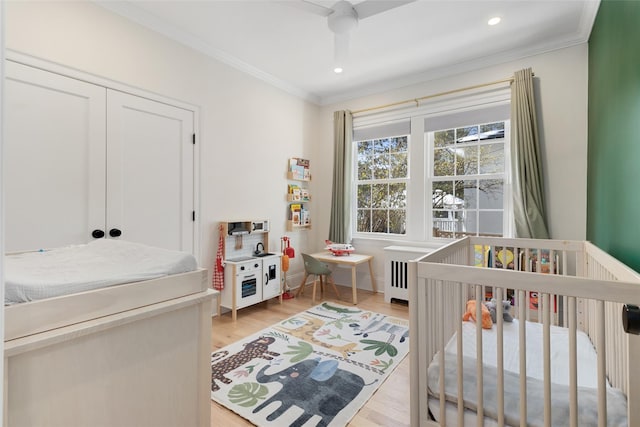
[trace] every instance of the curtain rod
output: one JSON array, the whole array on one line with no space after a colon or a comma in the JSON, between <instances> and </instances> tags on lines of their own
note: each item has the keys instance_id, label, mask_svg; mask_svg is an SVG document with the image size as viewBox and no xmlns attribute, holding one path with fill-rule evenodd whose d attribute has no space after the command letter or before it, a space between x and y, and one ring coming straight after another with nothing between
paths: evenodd
<instances>
[{"instance_id":1,"label":"curtain rod","mask_svg":"<svg viewBox=\"0 0 640 427\"><path fill-rule=\"evenodd\" d=\"M353 115L366 112L382 109L393 107L409 103L415 103L417 107L421 101L428 99L451 94L470 90L494 85L504 83L513 83L514 77L504 79L465 87L429 95L417 98L400 101L393 103L352 111Z\"/></svg>"}]
</instances>

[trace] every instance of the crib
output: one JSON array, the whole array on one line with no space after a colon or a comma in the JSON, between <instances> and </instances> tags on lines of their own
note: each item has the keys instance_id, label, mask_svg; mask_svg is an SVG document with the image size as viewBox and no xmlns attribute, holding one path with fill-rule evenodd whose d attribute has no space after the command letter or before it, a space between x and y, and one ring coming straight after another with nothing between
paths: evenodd
<instances>
[{"instance_id":1,"label":"crib","mask_svg":"<svg viewBox=\"0 0 640 427\"><path fill-rule=\"evenodd\" d=\"M625 304L640 305L640 275L589 242L485 237L466 237L409 263L410 349L411 382L410 386L411 426L587 426L640 426L640 377L632 366L640 360L640 336L624 333L621 314ZM492 299L510 302L504 307L497 303L494 324L488 329L483 329L481 322L462 321L468 300L485 301ZM482 319L482 304L477 304L474 313L477 319ZM505 309L513 318L512 322L506 322Z\"/></svg>"}]
</instances>

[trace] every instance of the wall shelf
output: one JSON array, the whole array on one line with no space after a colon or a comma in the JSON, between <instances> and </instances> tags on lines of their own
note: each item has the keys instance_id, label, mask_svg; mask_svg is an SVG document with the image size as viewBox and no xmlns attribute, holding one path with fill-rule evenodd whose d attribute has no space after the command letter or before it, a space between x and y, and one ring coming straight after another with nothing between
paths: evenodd
<instances>
[{"instance_id":1,"label":"wall shelf","mask_svg":"<svg viewBox=\"0 0 640 427\"><path fill-rule=\"evenodd\" d=\"M311 225L308 204L311 200L311 196L308 189L304 183L311 182L311 177L309 165L309 160L298 158L289 158L287 177L290 182L287 187L286 199L287 203L287 231L292 231L310 229Z\"/></svg>"},{"instance_id":2,"label":"wall shelf","mask_svg":"<svg viewBox=\"0 0 640 427\"><path fill-rule=\"evenodd\" d=\"M311 223L303 225L295 223L293 222L295 221L288 220L287 223L287 231L305 230L310 229L311 229Z\"/></svg>"}]
</instances>

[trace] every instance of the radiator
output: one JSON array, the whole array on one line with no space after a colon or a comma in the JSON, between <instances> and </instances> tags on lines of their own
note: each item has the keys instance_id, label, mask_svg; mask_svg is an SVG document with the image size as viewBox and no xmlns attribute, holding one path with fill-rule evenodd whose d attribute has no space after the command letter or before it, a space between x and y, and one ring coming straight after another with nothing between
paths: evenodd
<instances>
[{"instance_id":1,"label":"radiator","mask_svg":"<svg viewBox=\"0 0 640 427\"><path fill-rule=\"evenodd\" d=\"M392 299L405 301L409 300L407 282L407 262L420 257L434 250L430 248L399 246L390 246L384 248L385 256L385 290L384 294L386 302L391 302Z\"/></svg>"}]
</instances>

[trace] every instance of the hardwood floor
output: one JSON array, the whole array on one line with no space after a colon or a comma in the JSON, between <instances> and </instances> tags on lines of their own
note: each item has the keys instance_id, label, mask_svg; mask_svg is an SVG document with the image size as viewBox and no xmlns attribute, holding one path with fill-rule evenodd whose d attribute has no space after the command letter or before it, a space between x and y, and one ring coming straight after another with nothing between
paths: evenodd
<instances>
[{"instance_id":1,"label":"hardwood floor","mask_svg":"<svg viewBox=\"0 0 640 427\"><path fill-rule=\"evenodd\" d=\"M304 310L311 306L311 290L308 286L302 296L285 301L280 305L276 299L240 310L235 324L231 319L230 312L212 319L212 352ZM354 427L402 427L410 425L409 402L409 357L407 356L351 421L347 426ZM369 291L358 290L358 308L377 312L401 318L408 319L409 314L407 305L384 302L384 297L382 293L375 294ZM253 424L220 405L212 401L211 410L211 427L239 427L252 426ZM351 305L351 288L338 286L342 300L338 300L331 289L325 290L324 301L332 301L346 305ZM316 298L316 304L322 301Z\"/></svg>"}]
</instances>

